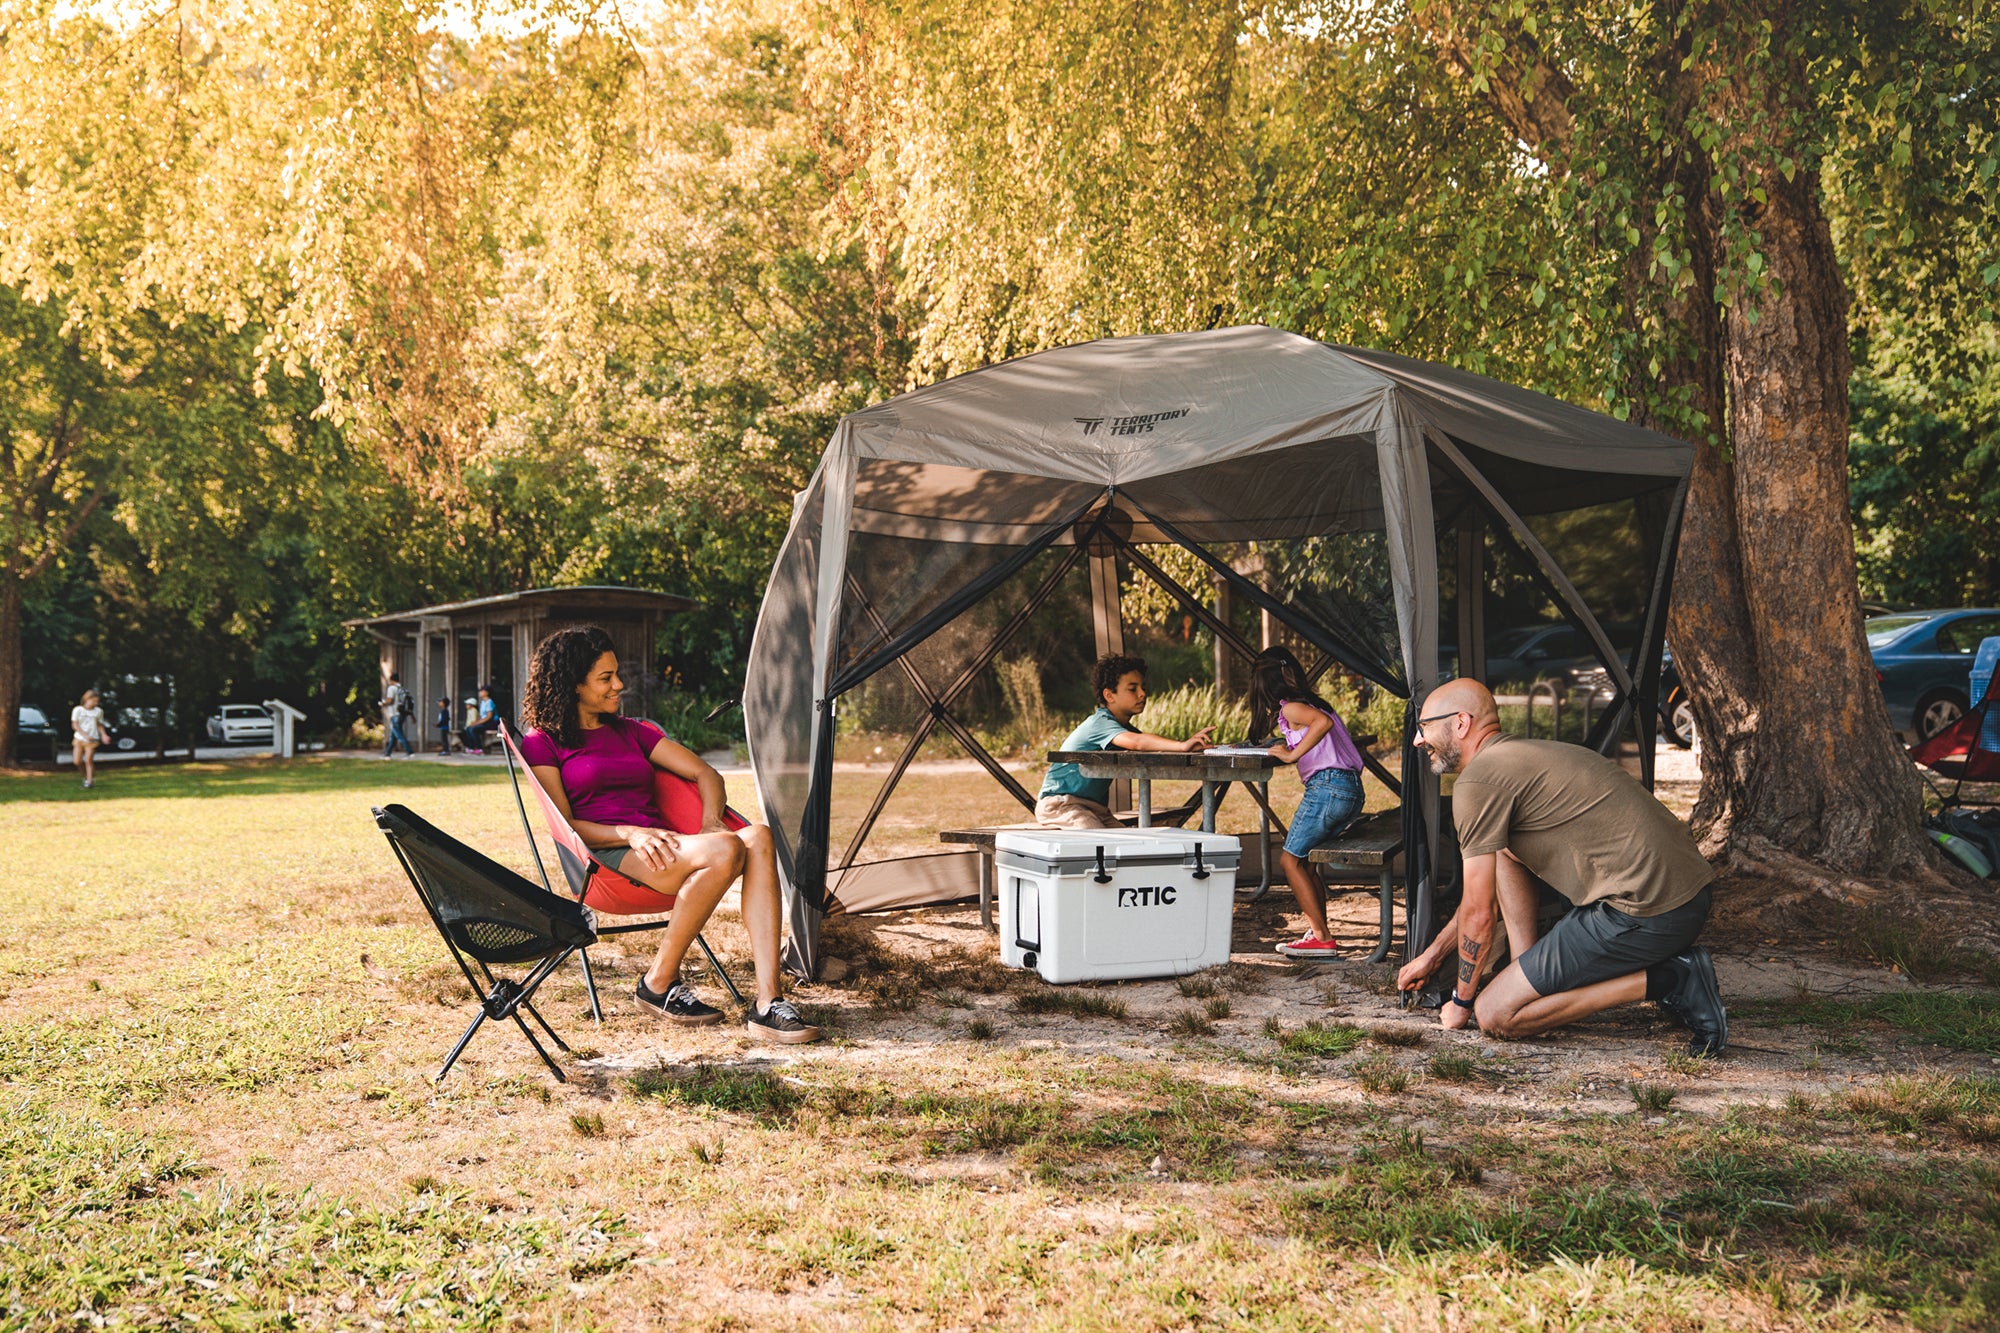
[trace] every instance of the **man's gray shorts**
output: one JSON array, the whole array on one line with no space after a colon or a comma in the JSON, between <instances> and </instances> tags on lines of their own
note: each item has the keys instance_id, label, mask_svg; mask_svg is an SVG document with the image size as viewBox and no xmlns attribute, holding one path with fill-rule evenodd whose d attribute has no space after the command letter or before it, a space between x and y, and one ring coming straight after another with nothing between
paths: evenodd
<instances>
[{"instance_id":1,"label":"man's gray shorts","mask_svg":"<svg viewBox=\"0 0 2000 1333\"><path fill-rule=\"evenodd\" d=\"M1686 951L1697 938L1709 914L1713 898L1710 887L1705 886L1690 901L1670 911L1650 917L1632 916L1600 902L1570 910L1519 959L1525 978L1539 996L1547 996L1643 970Z\"/></svg>"}]
</instances>

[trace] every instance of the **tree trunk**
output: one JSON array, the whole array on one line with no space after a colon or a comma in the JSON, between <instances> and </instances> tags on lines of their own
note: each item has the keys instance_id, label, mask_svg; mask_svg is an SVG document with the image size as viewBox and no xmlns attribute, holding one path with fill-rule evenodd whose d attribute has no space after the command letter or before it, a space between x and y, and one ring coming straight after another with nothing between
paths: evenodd
<instances>
[{"instance_id":1,"label":"tree trunk","mask_svg":"<svg viewBox=\"0 0 2000 1333\"><path fill-rule=\"evenodd\" d=\"M19 741L18 730L19 711L22 703L23 672L22 657L22 589L19 581L10 571L0 571L0 768L11 767L16 761Z\"/></svg>"},{"instance_id":2,"label":"tree trunk","mask_svg":"<svg viewBox=\"0 0 2000 1333\"><path fill-rule=\"evenodd\" d=\"M1686 228L1696 282L1664 304L1690 336L1691 349L1632 394L1643 405L1649 388L1685 386L1724 444L1698 440L1668 628L1701 734L1703 776L1694 822L1706 853L1726 870L1764 877L1850 903L1874 905L1893 879L1942 889L1949 875L1920 829L1920 782L1892 731L1861 628L1847 485L1847 294L1810 170L1761 172L1765 200L1749 217L1769 282L1757 291L1740 265L1725 265L1725 203L1712 189L1717 158L1772 161L1746 143L1710 145L1669 133L1655 162L1626 164L1661 197L1672 185L1693 207ZM1506 25L1474 34L1450 0L1435 0L1421 12L1446 62L1484 82L1489 102L1556 175L1600 150L1576 143L1575 86L1529 30ZM1662 124L1685 125L1700 102L1704 121L1765 135L1788 123L1785 94L1804 95L1802 71L1734 68L1726 45L1696 62L1671 44L1629 57L1654 65L1671 107ZM1633 318L1660 301L1649 291L1651 237L1626 252L1625 287ZM1726 284L1720 309L1711 296L1719 275Z\"/></svg>"},{"instance_id":3,"label":"tree trunk","mask_svg":"<svg viewBox=\"0 0 2000 1333\"><path fill-rule=\"evenodd\" d=\"M1724 364L1728 389L1735 528L1756 673L1754 762L1719 764L1712 787L1727 848L1759 857L1774 848L1848 874L1882 876L1929 870L1934 855L1920 828L1920 781L1892 730L1862 629L1847 481L1848 401L1847 295L1813 182L1802 172L1790 182L1773 170L1763 182L1768 201L1755 218L1771 283L1762 292L1732 291L1724 323Z\"/></svg>"}]
</instances>

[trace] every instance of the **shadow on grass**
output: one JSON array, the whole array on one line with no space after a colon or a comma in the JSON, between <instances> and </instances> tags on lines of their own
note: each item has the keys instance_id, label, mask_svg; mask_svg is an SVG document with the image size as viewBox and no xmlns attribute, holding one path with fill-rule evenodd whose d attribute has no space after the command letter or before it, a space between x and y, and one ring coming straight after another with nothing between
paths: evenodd
<instances>
[{"instance_id":1,"label":"shadow on grass","mask_svg":"<svg viewBox=\"0 0 2000 1333\"><path fill-rule=\"evenodd\" d=\"M84 791L73 773L0 772L0 805L34 802L78 802L154 798L213 798L250 795L299 795L459 787L506 782L506 768L498 767L324 756L302 756L291 760L245 759L100 770L97 786Z\"/></svg>"}]
</instances>

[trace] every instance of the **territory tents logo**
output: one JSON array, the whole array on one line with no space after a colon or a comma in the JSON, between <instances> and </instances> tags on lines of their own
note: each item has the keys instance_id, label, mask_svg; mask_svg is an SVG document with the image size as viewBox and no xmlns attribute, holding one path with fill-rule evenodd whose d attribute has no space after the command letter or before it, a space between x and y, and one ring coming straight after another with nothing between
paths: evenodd
<instances>
[{"instance_id":1,"label":"territory tents logo","mask_svg":"<svg viewBox=\"0 0 2000 1333\"><path fill-rule=\"evenodd\" d=\"M1119 417L1073 418L1083 429L1082 433L1087 437L1101 432L1114 436L1127 436L1151 433L1156 424L1172 421L1189 415L1190 408L1181 408L1161 412Z\"/></svg>"}]
</instances>

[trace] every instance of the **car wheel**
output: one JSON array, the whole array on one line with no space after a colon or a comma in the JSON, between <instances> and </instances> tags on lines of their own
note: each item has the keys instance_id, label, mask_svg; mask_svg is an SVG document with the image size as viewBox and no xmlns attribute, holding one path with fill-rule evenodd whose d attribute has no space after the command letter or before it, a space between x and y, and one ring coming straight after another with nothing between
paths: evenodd
<instances>
[{"instance_id":1,"label":"car wheel","mask_svg":"<svg viewBox=\"0 0 2000 1333\"><path fill-rule=\"evenodd\" d=\"M1965 698L1954 691L1937 691L1921 700L1914 710L1914 728L1920 741L1928 741L1959 721L1965 714L1967 705Z\"/></svg>"},{"instance_id":2,"label":"car wheel","mask_svg":"<svg viewBox=\"0 0 2000 1333\"><path fill-rule=\"evenodd\" d=\"M1692 748L1696 737L1695 717L1691 706L1684 697L1672 702L1670 716L1670 735L1673 742L1678 748L1687 749Z\"/></svg>"}]
</instances>

